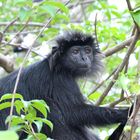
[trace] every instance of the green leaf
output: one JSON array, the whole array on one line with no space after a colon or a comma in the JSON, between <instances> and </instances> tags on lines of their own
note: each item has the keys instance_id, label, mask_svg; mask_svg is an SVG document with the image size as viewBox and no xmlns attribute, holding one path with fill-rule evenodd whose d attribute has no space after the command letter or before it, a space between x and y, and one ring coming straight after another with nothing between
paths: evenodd
<instances>
[{"instance_id":1,"label":"green leaf","mask_svg":"<svg viewBox=\"0 0 140 140\"><path fill-rule=\"evenodd\" d=\"M32 104L28 101L26 101L22 100L22 102L26 111L28 110L28 107Z\"/></svg>"},{"instance_id":2,"label":"green leaf","mask_svg":"<svg viewBox=\"0 0 140 140\"><path fill-rule=\"evenodd\" d=\"M36 117L35 120L40 121L44 123L51 128L51 132L53 130L53 126L52 122L46 119L40 118L41 117Z\"/></svg>"},{"instance_id":3,"label":"green leaf","mask_svg":"<svg viewBox=\"0 0 140 140\"><path fill-rule=\"evenodd\" d=\"M57 1L53 2L55 1L45 1L44 3L45 5L49 5L54 6L58 8L67 14L68 14L69 10L64 4L60 2L55 2Z\"/></svg>"},{"instance_id":4,"label":"green leaf","mask_svg":"<svg viewBox=\"0 0 140 140\"><path fill-rule=\"evenodd\" d=\"M125 90L129 89L128 88L128 85L130 81L128 77L124 74L121 74L121 75L118 80L117 83Z\"/></svg>"},{"instance_id":5,"label":"green leaf","mask_svg":"<svg viewBox=\"0 0 140 140\"><path fill-rule=\"evenodd\" d=\"M28 136L26 140L35 140L35 137L32 135L28 135Z\"/></svg>"},{"instance_id":6,"label":"green leaf","mask_svg":"<svg viewBox=\"0 0 140 140\"><path fill-rule=\"evenodd\" d=\"M112 13L114 15L118 18L121 18L122 16L120 12L113 10Z\"/></svg>"},{"instance_id":7,"label":"green leaf","mask_svg":"<svg viewBox=\"0 0 140 140\"><path fill-rule=\"evenodd\" d=\"M14 104L16 108L16 112L20 115L21 111L24 107L24 105L22 101L18 100L16 100Z\"/></svg>"},{"instance_id":8,"label":"green leaf","mask_svg":"<svg viewBox=\"0 0 140 140\"><path fill-rule=\"evenodd\" d=\"M0 131L0 139L3 140L18 140L18 134L17 136L16 132L12 131L7 130L9 131Z\"/></svg>"},{"instance_id":9,"label":"green leaf","mask_svg":"<svg viewBox=\"0 0 140 140\"><path fill-rule=\"evenodd\" d=\"M136 11L131 12L134 19L139 26L140 28L140 7L135 10Z\"/></svg>"},{"instance_id":10,"label":"green leaf","mask_svg":"<svg viewBox=\"0 0 140 140\"><path fill-rule=\"evenodd\" d=\"M22 118L18 116L13 115L11 119L10 118L10 116L7 117L5 122L8 123L10 121L11 121L11 126L15 126L20 124L24 124L25 122L26 121Z\"/></svg>"},{"instance_id":11,"label":"green leaf","mask_svg":"<svg viewBox=\"0 0 140 140\"><path fill-rule=\"evenodd\" d=\"M36 133L36 135L39 139L40 140L47 140L47 136L44 134L40 133Z\"/></svg>"},{"instance_id":12,"label":"green leaf","mask_svg":"<svg viewBox=\"0 0 140 140\"><path fill-rule=\"evenodd\" d=\"M108 18L108 20L111 20L111 14L109 10L108 9L105 13Z\"/></svg>"},{"instance_id":13,"label":"green leaf","mask_svg":"<svg viewBox=\"0 0 140 140\"><path fill-rule=\"evenodd\" d=\"M50 111L50 109L46 102L43 100L36 100L34 101L38 101L43 104L48 111Z\"/></svg>"},{"instance_id":14,"label":"green leaf","mask_svg":"<svg viewBox=\"0 0 140 140\"><path fill-rule=\"evenodd\" d=\"M29 18L32 14L32 13L31 9L23 7L21 7L19 13L19 17L21 21L28 20Z\"/></svg>"},{"instance_id":15,"label":"green leaf","mask_svg":"<svg viewBox=\"0 0 140 140\"><path fill-rule=\"evenodd\" d=\"M37 127L37 131L40 132L42 128L43 124L43 122L39 121L35 121L33 122Z\"/></svg>"},{"instance_id":16,"label":"green leaf","mask_svg":"<svg viewBox=\"0 0 140 140\"><path fill-rule=\"evenodd\" d=\"M7 94L9 93L5 94L1 97L0 101L7 100L8 99L12 99L13 98L13 94L9 94L11 93ZM14 96L14 98L24 99L22 98L24 97L20 94L16 93Z\"/></svg>"},{"instance_id":17,"label":"green leaf","mask_svg":"<svg viewBox=\"0 0 140 140\"><path fill-rule=\"evenodd\" d=\"M88 98L91 100L97 100L101 95L101 93L96 91L97 92L92 93Z\"/></svg>"},{"instance_id":18,"label":"green leaf","mask_svg":"<svg viewBox=\"0 0 140 140\"><path fill-rule=\"evenodd\" d=\"M6 103L1 103L0 106L0 110L10 107L11 107L11 102L4 102Z\"/></svg>"},{"instance_id":19,"label":"green leaf","mask_svg":"<svg viewBox=\"0 0 140 140\"><path fill-rule=\"evenodd\" d=\"M135 132L139 134L140 134L140 127L136 128Z\"/></svg>"},{"instance_id":20,"label":"green leaf","mask_svg":"<svg viewBox=\"0 0 140 140\"><path fill-rule=\"evenodd\" d=\"M28 112L32 114L33 117L36 117L37 112L36 111L32 106L29 106L28 111Z\"/></svg>"},{"instance_id":21,"label":"green leaf","mask_svg":"<svg viewBox=\"0 0 140 140\"><path fill-rule=\"evenodd\" d=\"M46 119L47 116L47 111L48 107L44 101L40 100L32 100L31 102L32 106L42 113Z\"/></svg>"},{"instance_id":22,"label":"green leaf","mask_svg":"<svg viewBox=\"0 0 140 140\"><path fill-rule=\"evenodd\" d=\"M21 125L12 126L11 125L9 130L15 131L15 132L25 129L26 125L25 127L25 123L24 125L19 124Z\"/></svg>"},{"instance_id":23,"label":"green leaf","mask_svg":"<svg viewBox=\"0 0 140 140\"><path fill-rule=\"evenodd\" d=\"M131 130L131 126L130 125L126 125L124 129L126 132L130 131Z\"/></svg>"},{"instance_id":24,"label":"green leaf","mask_svg":"<svg viewBox=\"0 0 140 140\"><path fill-rule=\"evenodd\" d=\"M33 122L35 117L34 116L33 114L29 113L26 115L25 116L25 120L26 120L31 123Z\"/></svg>"},{"instance_id":25,"label":"green leaf","mask_svg":"<svg viewBox=\"0 0 140 140\"><path fill-rule=\"evenodd\" d=\"M42 12L48 12L53 18L55 16L56 12L56 8L54 6L48 5L43 5L39 7L38 10Z\"/></svg>"},{"instance_id":26,"label":"green leaf","mask_svg":"<svg viewBox=\"0 0 140 140\"><path fill-rule=\"evenodd\" d=\"M68 22L70 20L68 16L69 15L61 14L57 14L53 20L57 20L56 21L59 19L64 20Z\"/></svg>"},{"instance_id":27,"label":"green leaf","mask_svg":"<svg viewBox=\"0 0 140 140\"><path fill-rule=\"evenodd\" d=\"M25 0L14 0L14 2L13 2L15 6L26 6L24 5L32 6L32 0L27 0L29 1Z\"/></svg>"},{"instance_id":28,"label":"green leaf","mask_svg":"<svg viewBox=\"0 0 140 140\"><path fill-rule=\"evenodd\" d=\"M56 35L59 31L58 29L54 28L49 28L47 29L43 32L47 35L54 35L52 34Z\"/></svg>"},{"instance_id":29,"label":"green leaf","mask_svg":"<svg viewBox=\"0 0 140 140\"><path fill-rule=\"evenodd\" d=\"M14 4L16 4L20 3L25 4L26 0L14 0Z\"/></svg>"},{"instance_id":30,"label":"green leaf","mask_svg":"<svg viewBox=\"0 0 140 140\"><path fill-rule=\"evenodd\" d=\"M47 136L45 134L39 133L35 133L36 137L40 140L47 140ZM25 140L35 140L36 138L32 135L28 135L27 139Z\"/></svg>"},{"instance_id":31,"label":"green leaf","mask_svg":"<svg viewBox=\"0 0 140 140\"><path fill-rule=\"evenodd\" d=\"M51 131L53 131L53 125L51 121L45 119L41 119L42 123L43 122L51 128Z\"/></svg>"}]
</instances>

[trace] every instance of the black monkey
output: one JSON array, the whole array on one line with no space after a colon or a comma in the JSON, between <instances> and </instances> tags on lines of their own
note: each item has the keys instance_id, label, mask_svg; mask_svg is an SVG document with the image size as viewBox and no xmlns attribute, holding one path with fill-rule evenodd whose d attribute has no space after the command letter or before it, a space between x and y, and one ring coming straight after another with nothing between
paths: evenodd
<instances>
[{"instance_id":1,"label":"black monkey","mask_svg":"<svg viewBox=\"0 0 140 140\"><path fill-rule=\"evenodd\" d=\"M100 52L96 46L95 39L91 36L80 32L74 31L68 31L63 35L58 37L56 40L57 45L53 49L51 54L47 58L42 61L36 63L26 68L22 71L20 80L18 85L17 92L22 94L25 100L40 99L44 99L50 107L51 112L49 115L49 119L53 122L54 126L53 132L50 132L46 125L43 127L42 132L46 134L50 137L56 140L98 140L100 139L89 131L88 127L95 126L102 126L110 124L119 123L126 124L127 118L128 110L120 110L102 107L97 107L91 104L87 104L81 93L79 88L76 82L76 79L81 77L88 76L96 75L103 67L103 66L100 60ZM18 71L15 71L8 76L0 80L0 95L12 92L13 90ZM0 111L0 130L6 129L4 121L9 112L5 111L6 112ZM22 134L21 138L22 140L24 136Z\"/></svg>"}]
</instances>

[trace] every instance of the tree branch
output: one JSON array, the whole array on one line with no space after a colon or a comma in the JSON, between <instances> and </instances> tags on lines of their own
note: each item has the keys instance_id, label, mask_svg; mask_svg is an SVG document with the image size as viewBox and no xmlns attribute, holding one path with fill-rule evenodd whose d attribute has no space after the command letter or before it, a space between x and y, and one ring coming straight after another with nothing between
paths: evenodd
<instances>
[{"instance_id":1,"label":"tree branch","mask_svg":"<svg viewBox=\"0 0 140 140\"><path fill-rule=\"evenodd\" d=\"M33 26L38 27L42 27L46 24L42 23L32 22L29 22L27 26L31 26L35 27ZM15 22L9 26L23 26L27 24L24 22L23 23L19 22ZM10 24L12 22L0 22L0 26L6 26Z\"/></svg>"},{"instance_id":2,"label":"tree branch","mask_svg":"<svg viewBox=\"0 0 140 140\"><path fill-rule=\"evenodd\" d=\"M91 95L98 89L109 79L110 79L111 76L116 72L117 68L114 70L113 71L107 78L106 78L101 82L89 93L88 97L90 97L90 95Z\"/></svg>"},{"instance_id":3,"label":"tree branch","mask_svg":"<svg viewBox=\"0 0 140 140\"><path fill-rule=\"evenodd\" d=\"M134 36L131 37L122 42L121 44L117 45L114 47L105 51L104 53L106 57L107 57L119 51L129 45L130 45L130 44L134 38Z\"/></svg>"}]
</instances>

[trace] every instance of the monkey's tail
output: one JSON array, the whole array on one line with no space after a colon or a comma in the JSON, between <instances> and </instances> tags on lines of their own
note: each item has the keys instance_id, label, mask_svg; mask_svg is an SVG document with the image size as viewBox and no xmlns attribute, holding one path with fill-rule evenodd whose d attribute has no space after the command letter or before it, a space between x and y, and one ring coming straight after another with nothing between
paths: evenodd
<instances>
[{"instance_id":1,"label":"monkey's tail","mask_svg":"<svg viewBox=\"0 0 140 140\"><path fill-rule=\"evenodd\" d=\"M112 136L109 136L108 140L119 140L120 137L126 124L127 123L122 123L124 124L120 124L111 135Z\"/></svg>"}]
</instances>

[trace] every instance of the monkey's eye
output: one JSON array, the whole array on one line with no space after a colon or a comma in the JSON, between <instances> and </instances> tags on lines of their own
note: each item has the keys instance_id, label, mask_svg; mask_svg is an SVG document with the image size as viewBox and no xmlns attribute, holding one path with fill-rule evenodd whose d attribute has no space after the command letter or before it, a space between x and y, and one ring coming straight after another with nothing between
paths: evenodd
<instances>
[{"instance_id":1,"label":"monkey's eye","mask_svg":"<svg viewBox=\"0 0 140 140\"><path fill-rule=\"evenodd\" d=\"M85 51L87 54L91 53L92 49L89 47L85 47Z\"/></svg>"},{"instance_id":2,"label":"monkey's eye","mask_svg":"<svg viewBox=\"0 0 140 140\"><path fill-rule=\"evenodd\" d=\"M74 54L78 54L79 53L79 49L73 49L72 52Z\"/></svg>"}]
</instances>

